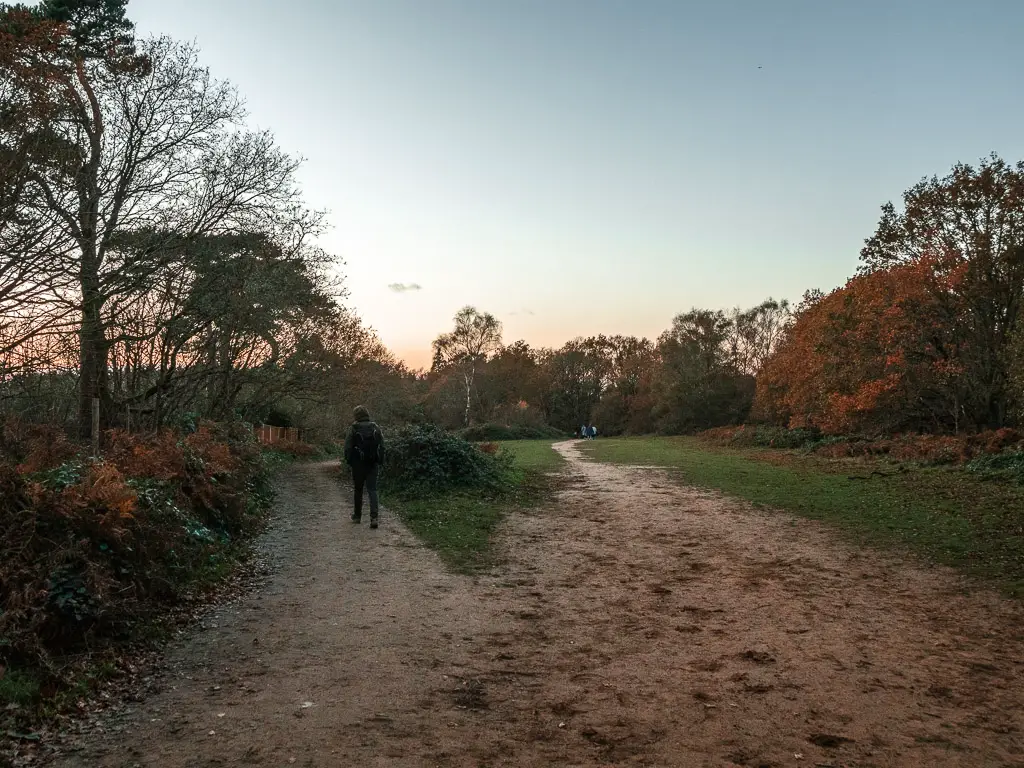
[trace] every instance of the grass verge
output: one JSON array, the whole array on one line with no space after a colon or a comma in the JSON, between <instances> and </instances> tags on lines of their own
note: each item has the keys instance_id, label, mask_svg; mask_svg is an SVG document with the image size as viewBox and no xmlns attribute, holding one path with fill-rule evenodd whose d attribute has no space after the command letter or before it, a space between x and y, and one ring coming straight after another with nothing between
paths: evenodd
<instances>
[{"instance_id":1,"label":"grass verge","mask_svg":"<svg viewBox=\"0 0 1024 768\"><path fill-rule=\"evenodd\" d=\"M559 472L565 463L564 457L552 448L555 440L547 439L527 440L503 441L498 443L501 450L513 455L516 467L528 472Z\"/></svg>"},{"instance_id":2,"label":"grass verge","mask_svg":"<svg viewBox=\"0 0 1024 768\"><path fill-rule=\"evenodd\" d=\"M506 487L499 491L456 490L445 492L433 492L425 495L382 492L382 502L392 511L426 544L437 551L446 564L457 572L470 574L492 567L496 561L493 545L494 534L501 521L508 513L538 505L550 496L557 479L548 473L557 472L564 462L563 457L552 449L553 440L502 442L500 450L513 458Z\"/></svg>"},{"instance_id":3,"label":"grass verge","mask_svg":"<svg viewBox=\"0 0 1024 768\"><path fill-rule=\"evenodd\" d=\"M740 450L708 445L695 437L602 439L585 445L584 452L591 459L616 463L659 466L677 470L682 483L715 489L751 502L834 524L857 542L900 548L992 583L1008 594L1024 598L1024 486L1011 482L983 478L960 467L923 467L874 459L836 460L777 450Z\"/></svg>"}]
</instances>

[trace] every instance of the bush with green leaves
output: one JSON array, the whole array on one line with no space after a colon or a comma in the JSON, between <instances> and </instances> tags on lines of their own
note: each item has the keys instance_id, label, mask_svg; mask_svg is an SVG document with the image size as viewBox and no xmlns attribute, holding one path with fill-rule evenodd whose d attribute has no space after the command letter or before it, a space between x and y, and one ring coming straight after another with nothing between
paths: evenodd
<instances>
[{"instance_id":1,"label":"bush with green leaves","mask_svg":"<svg viewBox=\"0 0 1024 768\"><path fill-rule=\"evenodd\" d=\"M967 469L988 479L1008 479L1024 484L1024 450L1015 450L994 454L982 454L968 463Z\"/></svg>"},{"instance_id":2,"label":"bush with green leaves","mask_svg":"<svg viewBox=\"0 0 1024 768\"><path fill-rule=\"evenodd\" d=\"M495 423L489 423L470 427L461 431L460 435L466 440L472 442L525 440L556 439L566 437L563 432L551 426L513 425L509 426Z\"/></svg>"},{"instance_id":3,"label":"bush with green leaves","mask_svg":"<svg viewBox=\"0 0 1024 768\"><path fill-rule=\"evenodd\" d=\"M404 495L424 495L441 492L465 491L502 492L515 483L515 471L511 457L502 452L488 453L462 437L434 426L411 426L389 434L387 442L387 455L382 476L382 489Z\"/></svg>"},{"instance_id":4,"label":"bush with green leaves","mask_svg":"<svg viewBox=\"0 0 1024 768\"><path fill-rule=\"evenodd\" d=\"M805 428L786 429L764 425L760 425L755 428L753 438L753 445L760 447L768 447L790 449L807 448L811 447L821 439L820 430Z\"/></svg>"},{"instance_id":5,"label":"bush with green leaves","mask_svg":"<svg viewBox=\"0 0 1024 768\"><path fill-rule=\"evenodd\" d=\"M822 436L819 430L807 428L788 429L783 427L759 424L734 427L724 427L708 430L700 434L705 439L722 444L744 447L758 447L784 449L810 449L822 442Z\"/></svg>"}]
</instances>

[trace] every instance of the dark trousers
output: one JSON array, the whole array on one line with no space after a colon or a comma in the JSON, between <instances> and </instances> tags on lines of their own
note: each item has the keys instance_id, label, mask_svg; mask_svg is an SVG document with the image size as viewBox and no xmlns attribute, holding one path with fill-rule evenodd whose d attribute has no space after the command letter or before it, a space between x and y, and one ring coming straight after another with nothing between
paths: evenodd
<instances>
[{"instance_id":1,"label":"dark trousers","mask_svg":"<svg viewBox=\"0 0 1024 768\"><path fill-rule=\"evenodd\" d=\"M370 519L377 520L379 512L377 485L379 467L376 463L367 465L357 463L352 466L352 470L354 486L354 504L353 515L356 519L361 517L363 500L364 486L369 497L370 507Z\"/></svg>"}]
</instances>

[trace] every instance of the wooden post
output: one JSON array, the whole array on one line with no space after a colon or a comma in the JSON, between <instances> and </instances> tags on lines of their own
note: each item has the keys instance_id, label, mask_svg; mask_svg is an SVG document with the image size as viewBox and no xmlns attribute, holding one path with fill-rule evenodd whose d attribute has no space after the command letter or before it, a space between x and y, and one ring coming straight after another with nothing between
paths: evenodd
<instances>
[{"instance_id":1,"label":"wooden post","mask_svg":"<svg viewBox=\"0 0 1024 768\"><path fill-rule=\"evenodd\" d=\"M95 397L92 400L92 428L91 432L92 442L92 456L95 460L99 458L100 434L100 399Z\"/></svg>"}]
</instances>

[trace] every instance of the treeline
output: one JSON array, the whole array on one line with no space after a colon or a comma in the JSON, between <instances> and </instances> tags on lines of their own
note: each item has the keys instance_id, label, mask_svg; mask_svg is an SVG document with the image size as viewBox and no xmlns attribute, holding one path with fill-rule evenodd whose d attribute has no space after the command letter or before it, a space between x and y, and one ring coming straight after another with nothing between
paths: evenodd
<instances>
[{"instance_id":1,"label":"treeline","mask_svg":"<svg viewBox=\"0 0 1024 768\"><path fill-rule=\"evenodd\" d=\"M501 324L492 316L467 306L456 316L453 330L434 341L434 364L426 377L425 412L428 418L452 429L480 422L533 426L548 424L570 433L584 423L596 423L604 434L693 431L724 424L740 423L748 417L754 400L756 375L784 337L792 313L787 302L770 299L747 311L694 310L676 317L671 327L656 340L622 336L599 336L574 340L557 349L533 348L521 341L505 346L501 341Z\"/></svg>"},{"instance_id":2,"label":"treeline","mask_svg":"<svg viewBox=\"0 0 1024 768\"><path fill-rule=\"evenodd\" d=\"M306 421L326 434L337 433L370 386L399 391L414 380L343 302L345 293L337 277L338 261L315 246L324 215L307 207L295 180L298 161L282 151L268 133L247 129L244 103L232 86L211 77L192 46L164 38L137 39L125 12L127 0L46 0L36 7L0 5L0 308L0 414L60 426L84 439L90 437L97 403L100 431L116 428L151 431L186 420Z\"/></svg>"},{"instance_id":3,"label":"treeline","mask_svg":"<svg viewBox=\"0 0 1024 768\"><path fill-rule=\"evenodd\" d=\"M974 167L958 163L946 177L923 180L905 193L902 209L886 203L876 231L864 244L858 275L829 295L809 290L797 307L771 299L747 311L692 310L678 316L657 341L619 336L577 339L558 349L533 349L523 342L502 346L500 322L470 307L457 314L453 330L437 338L424 402L429 417L451 428L475 422L550 424L570 433L583 423L596 423L605 434L661 432L680 433L747 422L817 430L826 434L963 433L1017 426L1024 417L1024 162L1012 165L993 155Z\"/></svg>"},{"instance_id":4,"label":"treeline","mask_svg":"<svg viewBox=\"0 0 1024 768\"><path fill-rule=\"evenodd\" d=\"M797 308L773 299L745 311L690 310L655 340L607 335L573 340L557 350L503 343L500 322L470 307L460 312L451 331L437 337L431 371L416 375L397 362L345 303L336 259L315 246L324 215L307 207L296 183L297 160L280 151L269 134L246 128L244 103L232 87L211 77L192 47L165 38L137 39L125 13L127 0L48 0L33 8L0 4L0 284L0 416L56 425L84 439L91 436L96 405L101 433L113 428L148 431L205 418L305 427L314 440L340 434L355 403L367 402L386 423L431 421L453 429L481 423L551 425L568 432L593 421L605 433L684 432L753 420L832 432L971 431L1019 424L1024 393L1020 317L1024 279L1024 164L1011 165L994 156L913 186L899 209L889 203L862 253L862 269L847 285L827 295L811 290Z\"/></svg>"}]
</instances>

